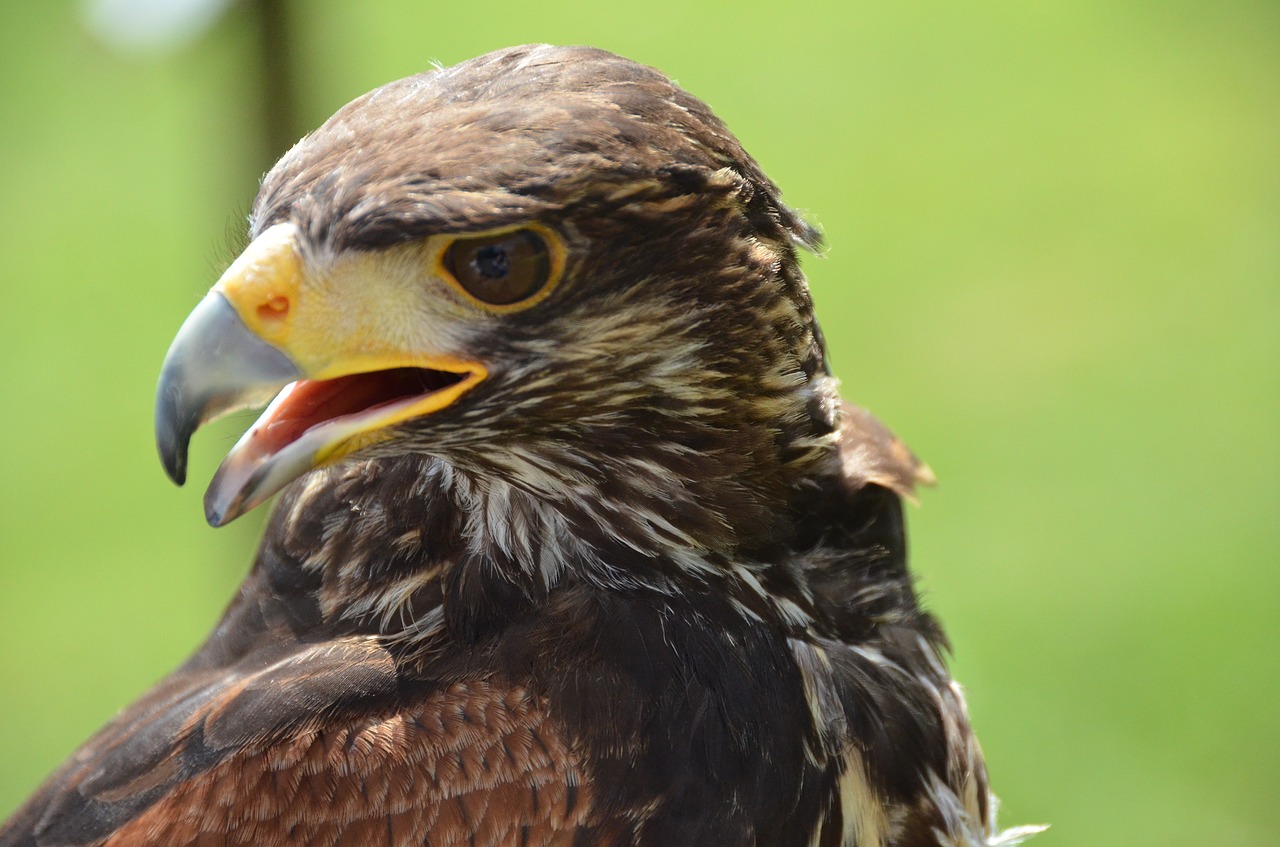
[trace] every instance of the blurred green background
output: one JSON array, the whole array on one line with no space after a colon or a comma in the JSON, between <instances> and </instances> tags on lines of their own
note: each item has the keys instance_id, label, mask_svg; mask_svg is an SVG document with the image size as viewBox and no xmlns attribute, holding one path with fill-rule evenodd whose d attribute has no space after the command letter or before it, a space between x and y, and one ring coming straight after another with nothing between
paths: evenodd
<instances>
[{"instance_id":1,"label":"blurred green background","mask_svg":"<svg viewBox=\"0 0 1280 847\"><path fill-rule=\"evenodd\" d=\"M783 7L775 2L508 3L292 2L299 129L313 127L349 98L388 80L520 42L594 43L663 69L715 108L795 204L825 229L830 248L806 264L847 397L872 408L932 464L942 482L911 515L915 566L931 605L947 624L1007 823L1053 823L1037 845L1271 845L1280 829L1280 732L1275 714L1280 687L1280 518L1280 4L1260 2L824 2ZM163 53L123 55L88 34L79 5L53 2L0 5L0 642L0 815L6 814L84 737L189 653L211 626L247 567L264 510L215 532L202 521L201 490L243 421L198 436L188 489L170 486L150 442L153 380L173 332L226 262L263 168L253 18L238 4L195 42Z\"/></svg>"}]
</instances>

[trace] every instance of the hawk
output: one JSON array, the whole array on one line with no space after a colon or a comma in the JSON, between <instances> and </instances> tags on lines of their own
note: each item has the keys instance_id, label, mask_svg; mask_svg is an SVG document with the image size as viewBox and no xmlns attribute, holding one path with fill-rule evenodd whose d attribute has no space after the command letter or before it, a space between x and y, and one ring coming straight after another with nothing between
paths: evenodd
<instances>
[{"instance_id":1,"label":"hawk","mask_svg":"<svg viewBox=\"0 0 1280 847\"><path fill-rule=\"evenodd\" d=\"M797 254L819 240L710 109L656 71L602 50L538 45L509 49L391 83L354 100L289 151L265 177L250 216L250 243L181 327L162 368L155 413L160 455L171 478L184 482L188 440L203 423L240 408L267 407L222 462L204 498L208 522L218 527L282 491L249 574L215 630L195 655L83 745L0 830L1 847L149 847L670 845L867 847L1011 843L1027 831L996 834L986 774L960 691L943 665L943 633L919 604L906 564L901 502L930 472L872 416L839 400Z\"/></svg>"}]
</instances>

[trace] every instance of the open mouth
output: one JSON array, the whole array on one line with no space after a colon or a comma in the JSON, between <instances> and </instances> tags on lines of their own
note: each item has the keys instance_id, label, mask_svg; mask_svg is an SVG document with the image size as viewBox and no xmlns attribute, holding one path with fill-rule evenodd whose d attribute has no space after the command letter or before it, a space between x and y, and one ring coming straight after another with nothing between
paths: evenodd
<instances>
[{"instance_id":1,"label":"open mouth","mask_svg":"<svg viewBox=\"0 0 1280 847\"><path fill-rule=\"evenodd\" d=\"M307 470L333 463L365 447L389 439L390 426L445 409L488 374L477 364L450 363L457 371L413 366L355 373L324 380L300 380L286 385L230 452L212 479L205 498L206 518L216 527L256 506Z\"/></svg>"},{"instance_id":2,"label":"open mouth","mask_svg":"<svg viewBox=\"0 0 1280 847\"><path fill-rule=\"evenodd\" d=\"M264 453L275 453L297 440L314 427L355 418L364 419L390 417L402 419L416 415L401 416L394 414L461 383L469 374L416 367L403 367L386 370L352 374L326 380L300 380L286 387L250 431Z\"/></svg>"}]
</instances>

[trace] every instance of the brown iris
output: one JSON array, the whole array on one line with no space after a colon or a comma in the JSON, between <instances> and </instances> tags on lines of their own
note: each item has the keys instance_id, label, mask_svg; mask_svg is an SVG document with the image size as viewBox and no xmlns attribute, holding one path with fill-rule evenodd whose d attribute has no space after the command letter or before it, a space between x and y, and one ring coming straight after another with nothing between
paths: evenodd
<instances>
[{"instance_id":1,"label":"brown iris","mask_svg":"<svg viewBox=\"0 0 1280 847\"><path fill-rule=\"evenodd\" d=\"M551 277L552 259L547 241L541 234L531 229L520 229L507 232L471 238L459 238L449 245L443 256L443 266L466 292L483 303L498 306L515 304L532 297L544 288Z\"/></svg>"}]
</instances>

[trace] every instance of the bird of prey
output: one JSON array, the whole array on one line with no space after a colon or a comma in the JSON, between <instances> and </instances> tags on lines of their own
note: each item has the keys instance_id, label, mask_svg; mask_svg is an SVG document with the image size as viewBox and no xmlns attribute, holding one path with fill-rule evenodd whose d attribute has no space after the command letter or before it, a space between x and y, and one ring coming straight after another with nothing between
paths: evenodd
<instances>
[{"instance_id":1,"label":"bird of prey","mask_svg":"<svg viewBox=\"0 0 1280 847\"><path fill-rule=\"evenodd\" d=\"M866 847L1011 843L1026 832L996 833L984 765L959 690L942 663L943 633L919 603L906 565L901 502L930 472L872 416L839 400L797 254L819 240L710 109L656 71L602 50L541 46L511 48L388 84L351 102L287 153L265 177L250 213L250 243L181 327L162 368L155 416L160 453L170 477L184 481L188 441L201 424L238 408L267 407L222 463L205 495L207 521L220 526L282 491L250 572L217 627L195 655L85 743L0 830L1 847L149 847L678 845Z\"/></svg>"}]
</instances>

